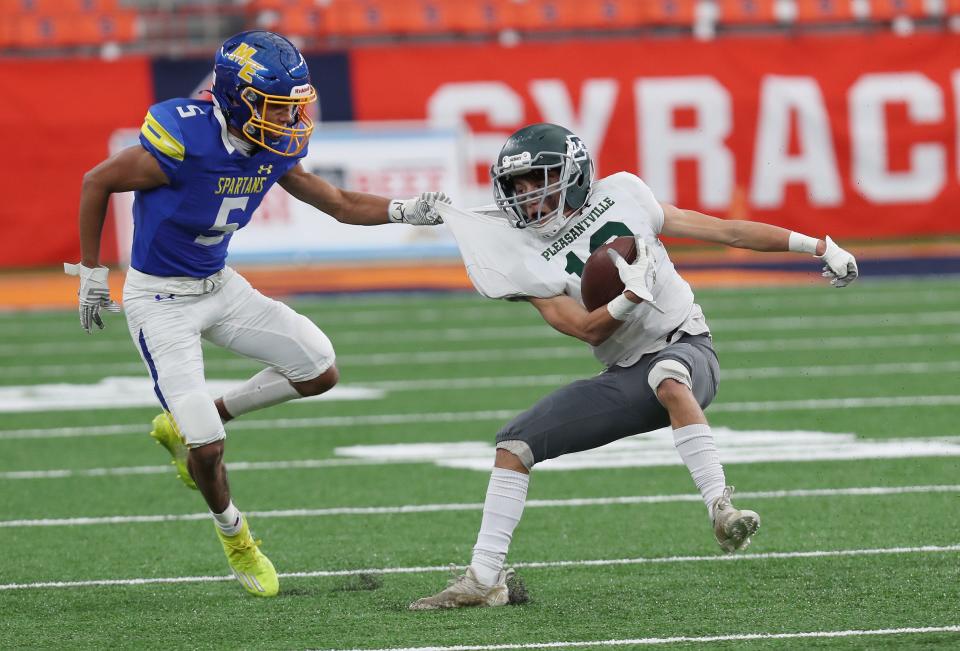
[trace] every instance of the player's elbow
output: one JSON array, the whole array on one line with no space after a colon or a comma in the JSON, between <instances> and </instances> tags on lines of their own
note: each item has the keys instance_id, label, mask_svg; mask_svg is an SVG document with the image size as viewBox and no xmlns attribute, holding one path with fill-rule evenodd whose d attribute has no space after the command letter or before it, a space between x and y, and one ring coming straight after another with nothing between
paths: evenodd
<instances>
[{"instance_id":1,"label":"player's elbow","mask_svg":"<svg viewBox=\"0 0 960 651\"><path fill-rule=\"evenodd\" d=\"M601 345L608 339L612 333L607 331L592 327L585 327L577 334L577 338L594 347Z\"/></svg>"},{"instance_id":2,"label":"player's elbow","mask_svg":"<svg viewBox=\"0 0 960 651\"><path fill-rule=\"evenodd\" d=\"M609 337L597 334L590 334L586 334L579 339L594 347L598 346L604 343Z\"/></svg>"},{"instance_id":3,"label":"player's elbow","mask_svg":"<svg viewBox=\"0 0 960 651\"><path fill-rule=\"evenodd\" d=\"M111 192L109 180L109 175L102 164L89 170L83 175L81 187L82 193L86 194L97 193L107 193Z\"/></svg>"}]
</instances>

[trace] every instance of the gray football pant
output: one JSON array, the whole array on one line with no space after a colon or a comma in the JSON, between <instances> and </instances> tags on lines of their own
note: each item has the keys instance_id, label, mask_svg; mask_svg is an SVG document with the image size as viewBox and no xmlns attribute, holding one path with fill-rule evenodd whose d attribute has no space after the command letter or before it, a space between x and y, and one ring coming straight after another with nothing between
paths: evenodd
<instances>
[{"instance_id":1,"label":"gray football pant","mask_svg":"<svg viewBox=\"0 0 960 651\"><path fill-rule=\"evenodd\" d=\"M669 426L669 416L648 383L648 373L658 361L670 359L681 363L690 371L693 393L701 408L707 408L717 393L719 377L719 364L709 335L683 335L678 341L657 352L646 355L629 367L612 367L592 378L576 381L545 396L532 407L514 418L501 429L496 438L498 446L515 453L528 468L536 463L565 454L596 448L628 436Z\"/></svg>"}]
</instances>

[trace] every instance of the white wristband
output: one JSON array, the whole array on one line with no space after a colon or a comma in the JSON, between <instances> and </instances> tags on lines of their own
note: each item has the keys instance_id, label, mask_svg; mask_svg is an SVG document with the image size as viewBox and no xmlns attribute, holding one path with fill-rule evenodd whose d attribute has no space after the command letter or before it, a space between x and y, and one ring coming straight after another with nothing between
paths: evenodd
<instances>
[{"instance_id":1,"label":"white wristband","mask_svg":"<svg viewBox=\"0 0 960 651\"><path fill-rule=\"evenodd\" d=\"M815 255L818 242L816 238L811 237L795 232L791 232L789 236L789 243L788 245L789 251L796 252L803 252Z\"/></svg>"},{"instance_id":2,"label":"white wristband","mask_svg":"<svg viewBox=\"0 0 960 651\"><path fill-rule=\"evenodd\" d=\"M390 201L388 208L388 220L392 223L403 223L404 221L403 206L404 200L394 199Z\"/></svg>"},{"instance_id":3,"label":"white wristband","mask_svg":"<svg viewBox=\"0 0 960 651\"><path fill-rule=\"evenodd\" d=\"M611 316L618 321L626 321L629 316L640 304L632 301L622 294L620 294L608 303L606 307Z\"/></svg>"}]
</instances>

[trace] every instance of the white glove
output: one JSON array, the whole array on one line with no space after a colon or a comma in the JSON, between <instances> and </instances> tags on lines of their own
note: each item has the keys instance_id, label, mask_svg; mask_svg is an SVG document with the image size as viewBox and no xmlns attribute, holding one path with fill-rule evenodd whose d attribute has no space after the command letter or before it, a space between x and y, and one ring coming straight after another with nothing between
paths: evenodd
<instances>
[{"instance_id":1,"label":"white glove","mask_svg":"<svg viewBox=\"0 0 960 651\"><path fill-rule=\"evenodd\" d=\"M629 290L662 314L662 309L656 304L650 291L647 278L651 276L650 283L655 282L655 271L650 265L651 254L645 242L640 237L636 237L636 245L637 255L633 262L629 263L613 248L608 249L607 253L617 269L620 277L625 286L625 291Z\"/></svg>"},{"instance_id":2,"label":"white glove","mask_svg":"<svg viewBox=\"0 0 960 651\"><path fill-rule=\"evenodd\" d=\"M64 263L64 270L67 275L80 276L80 287L78 292L79 302L79 315L82 328L88 333L92 333L91 324L96 324L99 329L103 329L104 325L99 313L101 308L111 312L121 312L121 306L110 299L108 283L108 268L103 266L91 268L79 264Z\"/></svg>"},{"instance_id":3,"label":"white glove","mask_svg":"<svg viewBox=\"0 0 960 651\"><path fill-rule=\"evenodd\" d=\"M443 222L442 218L436 207L437 202L451 204L450 198L444 192L425 192L415 198L406 200L391 200L388 212L389 221L395 223L403 223L417 225L436 225Z\"/></svg>"},{"instance_id":4,"label":"white glove","mask_svg":"<svg viewBox=\"0 0 960 651\"><path fill-rule=\"evenodd\" d=\"M824 261L823 277L831 279L830 284L838 288L842 288L854 281L858 276L858 269L854 256L834 243L830 236L825 237L826 246L825 253L821 256L814 256Z\"/></svg>"}]
</instances>

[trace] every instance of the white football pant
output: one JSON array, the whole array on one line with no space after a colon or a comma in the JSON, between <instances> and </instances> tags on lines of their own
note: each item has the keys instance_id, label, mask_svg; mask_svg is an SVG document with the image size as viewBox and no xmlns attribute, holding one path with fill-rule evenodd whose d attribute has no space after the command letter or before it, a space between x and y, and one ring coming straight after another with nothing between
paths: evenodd
<instances>
[{"instance_id":1,"label":"white football pant","mask_svg":"<svg viewBox=\"0 0 960 651\"><path fill-rule=\"evenodd\" d=\"M208 279L155 277L129 268L123 293L124 307L131 336L154 382L154 388L161 405L173 414L189 446L196 447L221 439L225 434L212 399L206 391L201 344L201 338L274 368L291 382L315 379L333 365L335 358L331 341L313 322L279 301L268 298L256 290L238 273L227 267Z\"/></svg>"}]
</instances>

